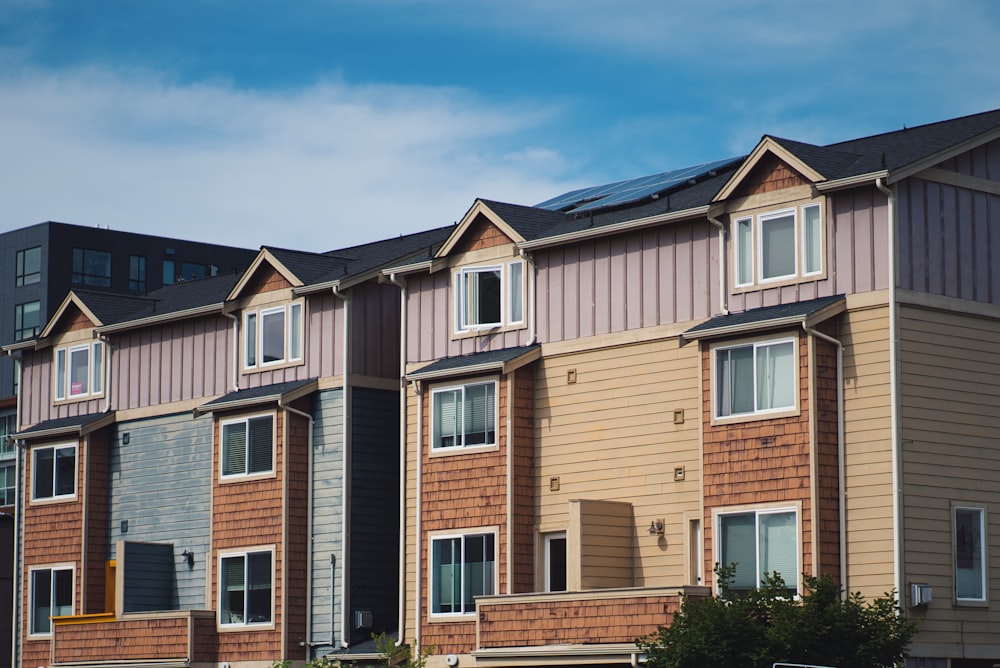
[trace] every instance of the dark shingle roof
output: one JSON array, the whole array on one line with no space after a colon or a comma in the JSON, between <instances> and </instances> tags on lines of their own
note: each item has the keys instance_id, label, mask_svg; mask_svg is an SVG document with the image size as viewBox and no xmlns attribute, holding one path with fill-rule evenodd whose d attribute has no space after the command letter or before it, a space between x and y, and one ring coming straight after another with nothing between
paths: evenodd
<instances>
[{"instance_id":1,"label":"dark shingle roof","mask_svg":"<svg viewBox=\"0 0 1000 668\"><path fill-rule=\"evenodd\" d=\"M195 411L199 413L204 413L249 405L256 403L264 403L281 399L300 390L307 394L315 389L316 378L303 380L291 381L235 391L215 399L200 406Z\"/></svg>"},{"instance_id":2,"label":"dark shingle roof","mask_svg":"<svg viewBox=\"0 0 1000 668\"><path fill-rule=\"evenodd\" d=\"M551 228L562 223L566 218L564 213L534 207L512 204L483 199L482 202L498 215L524 238L528 241L544 236Z\"/></svg>"},{"instance_id":3,"label":"dark shingle roof","mask_svg":"<svg viewBox=\"0 0 1000 668\"><path fill-rule=\"evenodd\" d=\"M717 316L684 332L683 337L689 339L703 338L743 330L759 329L792 322L802 322L830 308L838 305L843 306L845 299L843 295L834 295L810 300L751 309L743 312Z\"/></svg>"},{"instance_id":4,"label":"dark shingle roof","mask_svg":"<svg viewBox=\"0 0 1000 668\"><path fill-rule=\"evenodd\" d=\"M96 427L98 423L111 423L114 419L114 413L96 413L49 420L38 423L16 434L16 438L38 438L46 436L53 436L67 434L80 434L90 431L86 427Z\"/></svg>"},{"instance_id":5,"label":"dark shingle roof","mask_svg":"<svg viewBox=\"0 0 1000 668\"><path fill-rule=\"evenodd\" d=\"M88 309L105 325L116 323L128 318L133 313L151 307L154 301L146 297L140 297L133 295L125 295L113 293L103 293L80 290L72 291Z\"/></svg>"},{"instance_id":6,"label":"dark shingle roof","mask_svg":"<svg viewBox=\"0 0 1000 668\"><path fill-rule=\"evenodd\" d=\"M408 379L417 380L424 378L451 375L456 375L465 371L481 368L499 369L521 357L537 353L541 349L539 344L500 349L441 359L406 375Z\"/></svg>"}]
</instances>

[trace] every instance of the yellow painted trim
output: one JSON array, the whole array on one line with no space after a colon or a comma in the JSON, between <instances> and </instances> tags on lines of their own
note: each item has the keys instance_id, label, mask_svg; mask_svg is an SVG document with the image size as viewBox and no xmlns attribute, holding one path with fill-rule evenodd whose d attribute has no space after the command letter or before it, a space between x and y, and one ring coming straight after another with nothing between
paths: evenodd
<instances>
[{"instance_id":1,"label":"yellow painted trim","mask_svg":"<svg viewBox=\"0 0 1000 668\"><path fill-rule=\"evenodd\" d=\"M53 626L62 626L88 624L105 623L117 621L117 618L114 612L109 612L105 613L99 613L56 617L52 617Z\"/></svg>"}]
</instances>

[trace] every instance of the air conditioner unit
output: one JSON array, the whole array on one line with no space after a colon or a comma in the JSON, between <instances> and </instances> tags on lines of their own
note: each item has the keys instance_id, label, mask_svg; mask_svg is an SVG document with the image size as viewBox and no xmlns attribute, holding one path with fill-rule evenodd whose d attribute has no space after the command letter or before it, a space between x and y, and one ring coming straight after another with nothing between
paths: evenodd
<instances>
[{"instance_id":1,"label":"air conditioner unit","mask_svg":"<svg viewBox=\"0 0 1000 668\"><path fill-rule=\"evenodd\" d=\"M932 601L932 589L929 584L911 583L911 607L926 606Z\"/></svg>"},{"instance_id":2,"label":"air conditioner unit","mask_svg":"<svg viewBox=\"0 0 1000 668\"><path fill-rule=\"evenodd\" d=\"M354 629L370 629L373 625L373 613L369 610L363 610L357 609L353 611L354 621Z\"/></svg>"}]
</instances>

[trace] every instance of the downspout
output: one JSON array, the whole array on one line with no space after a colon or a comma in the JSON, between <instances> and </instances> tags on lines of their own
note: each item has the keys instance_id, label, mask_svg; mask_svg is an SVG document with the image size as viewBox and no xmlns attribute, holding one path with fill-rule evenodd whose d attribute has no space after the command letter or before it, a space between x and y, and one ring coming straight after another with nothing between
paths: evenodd
<instances>
[{"instance_id":1,"label":"downspout","mask_svg":"<svg viewBox=\"0 0 1000 668\"><path fill-rule=\"evenodd\" d=\"M350 382L350 337L350 296L340 291L337 285L331 288L333 295L343 301L344 307L342 352L343 356L342 363L343 382L342 399L342 477L343 481L341 567L341 648L349 647L350 572L349 554L351 509L351 416L352 408Z\"/></svg>"},{"instance_id":2,"label":"downspout","mask_svg":"<svg viewBox=\"0 0 1000 668\"><path fill-rule=\"evenodd\" d=\"M803 328L808 335L827 341L837 347L837 396L838 480L839 533L840 549L840 581L842 589L842 595L846 596L850 591L847 580L848 571L847 566L846 521L846 500L845 433L843 371L843 343L839 340L820 331L810 328L803 321Z\"/></svg>"},{"instance_id":3,"label":"downspout","mask_svg":"<svg viewBox=\"0 0 1000 668\"><path fill-rule=\"evenodd\" d=\"M314 435L313 436L314 420L312 415L283 403L283 399L278 398L278 408L307 419L308 424L307 439L308 447L307 508L307 538L306 581L305 636L306 640L305 647L306 655L305 660L310 662L313 644L311 640L312 627L313 579L313 509ZM288 451L287 433L288 427L286 423L286 430L285 451ZM287 591L287 587L283 587L283 591ZM287 482L287 470L285 477Z\"/></svg>"},{"instance_id":4,"label":"downspout","mask_svg":"<svg viewBox=\"0 0 1000 668\"><path fill-rule=\"evenodd\" d=\"M110 381L111 377L112 351L112 346L110 340L102 334L98 333L97 338L102 342L103 346L106 351L104 363L104 384L103 389L105 397L105 403L103 412L106 413L110 411L111 399L111 385Z\"/></svg>"},{"instance_id":5,"label":"downspout","mask_svg":"<svg viewBox=\"0 0 1000 668\"><path fill-rule=\"evenodd\" d=\"M413 388L417 399L416 446L416 512L415 529L416 533L415 566L415 599L414 603L415 635L414 641L416 656L420 656L421 647L420 642L422 621L421 614L421 592L422 542L422 463L423 441L423 392L419 381L413 381Z\"/></svg>"},{"instance_id":6,"label":"downspout","mask_svg":"<svg viewBox=\"0 0 1000 668\"><path fill-rule=\"evenodd\" d=\"M904 595L903 569L902 502L902 448L899 420L898 327L897 280L897 210L895 192L885 185L884 178L880 177L875 180L875 187L887 196L889 251L888 273L889 287L889 336L890 388L890 417L892 452L893 492L893 534L895 585L897 594L901 599Z\"/></svg>"},{"instance_id":7,"label":"downspout","mask_svg":"<svg viewBox=\"0 0 1000 668\"><path fill-rule=\"evenodd\" d=\"M514 493L513 489L514 479L513 475L514 459L513 453L514 449L513 426L515 372L507 374L506 388L507 392L506 441L506 531L507 553L506 557L507 563L507 589L506 594L514 594L514 565L514 516L513 509Z\"/></svg>"},{"instance_id":8,"label":"downspout","mask_svg":"<svg viewBox=\"0 0 1000 668\"><path fill-rule=\"evenodd\" d=\"M529 318L530 316L529 333L529 337L524 345L532 345L536 342L537 336L536 298L535 294L536 276L535 278L536 268L532 255L526 250L519 248L518 251L520 256L527 264L529 271L525 272L529 283L526 287L528 301L527 308Z\"/></svg>"},{"instance_id":9,"label":"downspout","mask_svg":"<svg viewBox=\"0 0 1000 668\"><path fill-rule=\"evenodd\" d=\"M390 284L397 286L401 292L400 315L400 354L399 369L400 383L399 406L399 538L398 565L398 613L396 646L404 645L405 615L405 596L406 504L406 396L407 386L405 376L407 358L406 341L407 313L407 281L397 279L395 273L391 273L388 278Z\"/></svg>"},{"instance_id":10,"label":"downspout","mask_svg":"<svg viewBox=\"0 0 1000 668\"><path fill-rule=\"evenodd\" d=\"M14 517L15 517L13 567L14 575L12 585L13 599L11 608L13 612L12 628L11 666L19 665L18 658L19 640L22 608L19 604L20 600L19 593L21 582L20 573L21 547L20 532L23 525L21 514L23 508L22 495L26 493L26 485L21 483L21 476L23 451L22 442L15 442L15 481L16 487ZM15 423L15 430L20 432L22 409L22 393L23 371L20 356L16 358L11 350L7 350L7 354L14 363L16 370L18 392L16 398Z\"/></svg>"},{"instance_id":11,"label":"downspout","mask_svg":"<svg viewBox=\"0 0 1000 668\"><path fill-rule=\"evenodd\" d=\"M709 213L706 215L709 222L719 230L719 295L721 315L728 315L728 283L726 253L725 247L726 235L726 227L718 218Z\"/></svg>"},{"instance_id":12,"label":"downspout","mask_svg":"<svg viewBox=\"0 0 1000 668\"><path fill-rule=\"evenodd\" d=\"M238 338L239 334L239 318L226 310L222 310L222 315L232 320L233 324L233 386L232 384L233 391L239 391L239 342Z\"/></svg>"}]
</instances>

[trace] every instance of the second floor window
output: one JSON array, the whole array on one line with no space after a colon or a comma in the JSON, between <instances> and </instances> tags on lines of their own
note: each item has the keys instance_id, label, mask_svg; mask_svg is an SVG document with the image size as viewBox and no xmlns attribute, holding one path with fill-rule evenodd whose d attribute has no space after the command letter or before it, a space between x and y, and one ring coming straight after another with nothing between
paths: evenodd
<instances>
[{"instance_id":1,"label":"second floor window","mask_svg":"<svg viewBox=\"0 0 1000 668\"><path fill-rule=\"evenodd\" d=\"M22 304L15 305L15 341L21 341L36 336L40 330L40 301L33 301Z\"/></svg>"},{"instance_id":2,"label":"second floor window","mask_svg":"<svg viewBox=\"0 0 1000 668\"><path fill-rule=\"evenodd\" d=\"M142 293L146 292L146 257L132 255L130 259L129 290Z\"/></svg>"},{"instance_id":3,"label":"second floor window","mask_svg":"<svg viewBox=\"0 0 1000 668\"><path fill-rule=\"evenodd\" d=\"M472 614L476 609L475 597L494 594L496 577L495 566L495 535L490 533L437 538L431 540L432 561L431 614Z\"/></svg>"},{"instance_id":4,"label":"second floor window","mask_svg":"<svg viewBox=\"0 0 1000 668\"><path fill-rule=\"evenodd\" d=\"M433 411L432 438L432 449L441 449L496 445L496 381L437 389L432 392Z\"/></svg>"},{"instance_id":5,"label":"second floor window","mask_svg":"<svg viewBox=\"0 0 1000 668\"><path fill-rule=\"evenodd\" d=\"M272 619L273 598L272 593L272 551L259 551L225 555L220 558L220 625L238 625L269 624Z\"/></svg>"},{"instance_id":6,"label":"second floor window","mask_svg":"<svg viewBox=\"0 0 1000 668\"><path fill-rule=\"evenodd\" d=\"M0 497L0 505L9 506L15 505L16 495L16 464L7 464L0 466L0 480L2 497Z\"/></svg>"},{"instance_id":7,"label":"second floor window","mask_svg":"<svg viewBox=\"0 0 1000 668\"><path fill-rule=\"evenodd\" d=\"M73 248L72 284L102 287L111 287L111 253L107 251Z\"/></svg>"},{"instance_id":8,"label":"second floor window","mask_svg":"<svg viewBox=\"0 0 1000 668\"><path fill-rule=\"evenodd\" d=\"M795 407L796 374L795 345L793 339L775 340L715 349L715 417L724 417L781 411Z\"/></svg>"},{"instance_id":9,"label":"second floor window","mask_svg":"<svg viewBox=\"0 0 1000 668\"><path fill-rule=\"evenodd\" d=\"M454 274L455 329L460 332L522 323L524 319L524 262L516 261L505 264L464 268Z\"/></svg>"},{"instance_id":10,"label":"second floor window","mask_svg":"<svg viewBox=\"0 0 1000 668\"><path fill-rule=\"evenodd\" d=\"M273 415L263 415L223 423L221 428L222 434L222 478L244 476L273 471L273 444L274 438Z\"/></svg>"},{"instance_id":11,"label":"second floor window","mask_svg":"<svg viewBox=\"0 0 1000 668\"><path fill-rule=\"evenodd\" d=\"M75 496L77 448L75 444L46 447L38 447L33 450L32 469L32 499L39 500L70 498Z\"/></svg>"},{"instance_id":12,"label":"second floor window","mask_svg":"<svg viewBox=\"0 0 1000 668\"><path fill-rule=\"evenodd\" d=\"M15 258L15 286L18 287L38 283L41 279L41 247L37 246L29 249L18 251Z\"/></svg>"},{"instance_id":13,"label":"second floor window","mask_svg":"<svg viewBox=\"0 0 1000 668\"><path fill-rule=\"evenodd\" d=\"M738 218L735 222L734 239L735 287L748 286L754 284L784 281L821 274L823 270L822 254L823 250L821 207L818 203L805 206L770 212L744 218Z\"/></svg>"},{"instance_id":14,"label":"second floor window","mask_svg":"<svg viewBox=\"0 0 1000 668\"><path fill-rule=\"evenodd\" d=\"M720 553L719 563L726 566L736 564L736 569L730 586L733 591L744 591L758 587L767 574L778 572L784 580L789 591L794 594L798 587L798 546L797 513L793 508L725 514L719 515L718 522Z\"/></svg>"},{"instance_id":15,"label":"second floor window","mask_svg":"<svg viewBox=\"0 0 1000 668\"><path fill-rule=\"evenodd\" d=\"M54 396L56 400L79 399L103 394L103 343L99 341L55 349L55 389Z\"/></svg>"},{"instance_id":16,"label":"second floor window","mask_svg":"<svg viewBox=\"0 0 1000 668\"><path fill-rule=\"evenodd\" d=\"M303 332L302 301L286 305L247 312L244 318L244 366L249 369L263 367L270 365L302 360Z\"/></svg>"}]
</instances>

